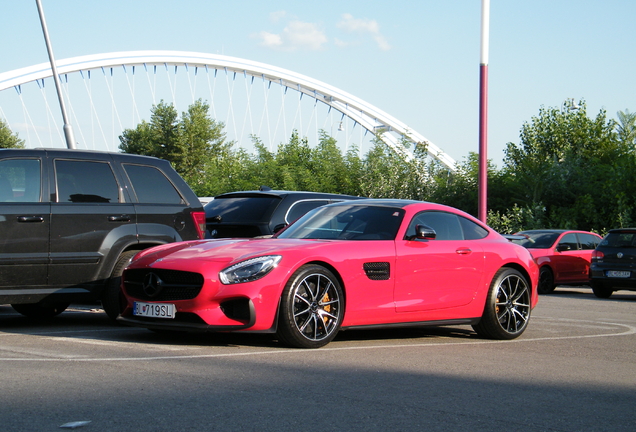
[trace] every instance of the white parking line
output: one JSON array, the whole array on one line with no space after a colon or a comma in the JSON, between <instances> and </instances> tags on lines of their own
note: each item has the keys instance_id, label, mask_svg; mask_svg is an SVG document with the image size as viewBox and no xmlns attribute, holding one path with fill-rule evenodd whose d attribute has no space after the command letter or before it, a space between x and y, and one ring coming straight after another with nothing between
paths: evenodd
<instances>
[{"instance_id":1,"label":"white parking line","mask_svg":"<svg viewBox=\"0 0 636 432\"><path fill-rule=\"evenodd\" d=\"M626 336L636 334L636 326L627 324L608 322L593 322L581 320L550 318L534 318L541 321L557 321L568 324L580 323L582 327L589 328L605 329L609 327L622 328L623 332L582 335L541 337L533 338L521 338L507 341L495 340L479 340L444 343L427 343L400 345L396 344L347 347L338 347L332 346L312 351L316 354L327 352L362 350L398 349L430 347L442 347L464 345L525 343L547 341ZM131 357L71 357L60 355L55 358L1 358L0 362L126 362L137 361L170 360L213 358L243 357L288 354L301 352L306 353L307 349L270 349L272 350L207 354L192 354L188 355ZM127 346L132 344L136 346L149 344L141 344L134 342L108 342L102 341L104 345L116 346L120 344ZM73 338L50 338L54 339L62 339L66 341L83 343L86 341ZM197 349L198 347L187 346L176 349ZM165 345L161 345L161 351L169 348Z\"/></svg>"}]
</instances>

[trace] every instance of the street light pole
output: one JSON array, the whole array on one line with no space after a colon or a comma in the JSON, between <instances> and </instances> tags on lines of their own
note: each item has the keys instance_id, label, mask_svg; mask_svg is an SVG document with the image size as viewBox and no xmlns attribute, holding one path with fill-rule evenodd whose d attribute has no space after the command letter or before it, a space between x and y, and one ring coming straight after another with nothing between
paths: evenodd
<instances>
[{"instance_id":1,"label":"street light pole","mask_svg":"<svg viewBox=\"0 0 636 432\"><path fill-rule=\"evenodd\" d=\"M59 78L53 53L48 34L48 32L44 15L40 0L36 0L38 10L42 28L51 65L52 72L56 88L63 119L64 124L63 128L68 149L75 149L75 144L73 130L68 120L65 107Z\"/></svg>"},{"instance_id":2,"label":"street light pole","mask_svg":"<svg viewBox=\"0 0 636 432\"><path fill-rule=\"evenodd\" d=\"M479 118L479 169L478 192L478 217L482 222L486 223L487 219L487 184L488 168L487 145L487 111L488 105L487 101L488 85L488 67L489 33L490 0L482 0L481 35L480 81Z\"/></svg>"}]
</instances>

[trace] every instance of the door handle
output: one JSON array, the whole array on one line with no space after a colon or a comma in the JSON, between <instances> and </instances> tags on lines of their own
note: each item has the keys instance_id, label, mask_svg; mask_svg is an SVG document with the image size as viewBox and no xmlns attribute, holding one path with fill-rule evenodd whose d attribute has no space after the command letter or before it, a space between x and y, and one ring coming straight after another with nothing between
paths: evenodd
<instances>
[{"instance_id":1,"label":"door handle","mask_svg":"<svg viewBox=\"0 0 636 432\"><path fill-rule=\"evenodd\" d=\"M129 222L132 220L131 219L130 215L129 215L123 214L125 215L114 215L108 216L108 221L113 222Z\"/></svg>"},{"instance_id":2,"label":"door handle","mask_svg":"<svg viewBox=\"0 0 636 432\"><path fill-rule=\"evenodd\" d=\"M456 250L456 253L460 255L467 255L473 252L472 251L472 250L468 248L461 248Z\"/></svg>"},{"instance_id":3,"label":"door handle","mask_svg":"<svg viewBox=\"0 0 636 432\"><path fill-rule=\"evenodd\" d=\"M43 216L17 216L17 221L21 223L36 223L45 221Z\"/></svg>"}]
</instances>

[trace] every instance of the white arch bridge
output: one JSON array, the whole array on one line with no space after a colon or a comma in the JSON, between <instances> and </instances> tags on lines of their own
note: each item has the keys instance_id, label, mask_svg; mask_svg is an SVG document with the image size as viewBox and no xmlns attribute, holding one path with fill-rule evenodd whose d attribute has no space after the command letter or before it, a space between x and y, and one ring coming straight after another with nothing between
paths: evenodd
<instances>
[{"instance_id":1,"label":"white arch bridge","mask_svg":"<svg viewBox=\"0 0 636 432\"><path fill-rule=\"evenodd\" d=\"M271 144L287 141L293 128L302 136L317 135L321 129L340 141L343 135L346 147L360 136L359 148L367 133L376 134L388 145L407 160L414 158L410 148L402 143L426 143L429 155L453 171L456 161L423 136L380 109L346 92L318 80L284 69L254 61L221 55L171 51L135 51L90 55L58 60L57 66L70 119L79 148L117 149L119 136L124 128L134 128L143 118L139 111L148 112L151 105L161 100L171 101L178 108L184 108L198 98L209 101L213 118L225 123L229 139L234 139L240 146L253 135ZM65 146L57 100L49 63L44 63L0 74L0 114L14 131L27 140L27 146ZM263 91L254 91L261 84Z\"/></svg>"}]
</instances>

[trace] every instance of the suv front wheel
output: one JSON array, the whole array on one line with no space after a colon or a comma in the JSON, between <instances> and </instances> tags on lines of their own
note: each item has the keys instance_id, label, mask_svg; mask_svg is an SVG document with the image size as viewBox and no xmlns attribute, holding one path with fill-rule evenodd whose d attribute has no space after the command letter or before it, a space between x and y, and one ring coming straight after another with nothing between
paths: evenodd
<instances>
[{"instance_id":1,"label":"suv front wheel","mask_svg":"<svg viewBox=\"0 0 636 432\"><path fill-rule=\"evenodd\" d=\"M125 298L124 300L121 290L121 276L125 268L129 265L137 251L135 250L123 252L118 259L114 267L106 287L102 295L102 306L105 312L110 319L115 320L123 310Z\"/></svg>"}]
</instances>

